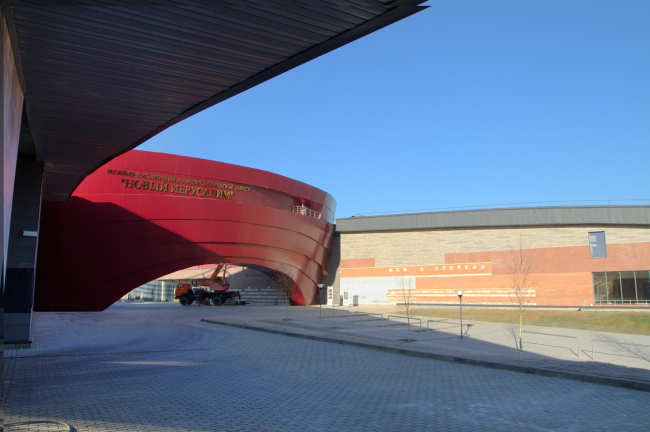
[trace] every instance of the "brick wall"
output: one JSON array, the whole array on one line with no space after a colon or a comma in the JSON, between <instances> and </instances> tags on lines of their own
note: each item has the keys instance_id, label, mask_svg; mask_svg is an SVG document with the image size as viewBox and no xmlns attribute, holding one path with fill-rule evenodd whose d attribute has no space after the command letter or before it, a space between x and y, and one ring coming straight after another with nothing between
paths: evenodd
<instances>
[{"instance_id":1,"label":"brick wall","mask_svg":"<svg viewBox=\"0 0 650 432\"><path fill-rule=\"evenodd\" d=\"M609 254L610 245L625 243L650 243L650 228L595 227L564 227L484 229L441 230L369 233L341 233L341 260L374 258L376 267L440 264L446 262L446 254L473 253L509 250L517 247L521 233L522 244L530 248L551 248L575 246L582 246L588 248L588 232L597 231L605 231ZM482 256L478 256L470 260L452 259L451 261L473 262L490 261Z\"/></svg>"},{"instance_id":2,"label":"brick wall","mask_svg":"<svg viewBox=\"0 0 650 432\"><path fill-rule=\"evenodd\" d=\"M341 268L341 278L362 277L371 277L412 276L420 277L423 276L454 276L461 275L492 274L491 263L487 262L479 263L445 263L438 265L412 266L385 267L369 268Z\"/></svg>"},{"instance_id":3,"label":"brick wall","mask_svg":"<svg viewBox=\"0 0 650 432\"><path fill-rule=\"evenodd\" d=\"M583 272L650 270L650 242L643 243L607 244L607 258L591 258L588 246L545 248L534 249L531 256L534 262L534 273ZM445 262L470 262L472 258L491 261L493 265L493 273L498 274L509 273L510 251L496 251L492 252L464 253L445 254Z\"/></svg>"},{"instance_id":4,"label":"brick wall","mask_svg":"<svg viewBox=\"0 0 650 432\"><path fill-rule=\"evenodd\" d=\"M428 276L411 275L403 277L410 280L414 289L413 298L415 303L457 303L458 299L455 290L460 289L465 290L463 301L469 304L501 304L510 305L515 303L511 276L506 274L496 275L460 274L454 276L450 275ZM593 303L593 293L591 273L551 273L537 274L533 276L534 285L531 289L530 303L534 305L548 306L561 305L586 306ZM341 281L341 292L348 292L350 297L358 295L360 304L387 304L404 302L403 295L402 276L350 277L342 276Z\"/></svg>"},{"instance_id":5,"label":"brick wall","mask_svg":"<svg viewBox=\"0 0 650 432\"><path fill-rule=\"evenodd\" d=\"M510 265L510 250L521 242L532 250L534 286L531 290L531 303L537 305L562 305L585 306L593 303L592 272L638 270L650 270L650 228L571 227L561 228L496 229L347 234L341 233L341 291L347 291L350 296L359 295L360 303L396 303L402 301L401 276L408 276L415 281L415 302L420 303L455 303L459 300L454 290L465 289L464 302L478 304L510 304L514 302ZM594 231L606 231L607 258L593 259L589 256L588 233Z\"/></svg>"},{"instance_id":6,"label":"brick wall","mask_svg":"<svg viewBox=\"0 0 650 432\"><path fill-rule=\"evenodd\" d=\"M454 303L459 301L454 290L465 289L463 301L472 304L513 304L515 300L513 292L511 275L503 274L499 275L482 275L454 277L425 277L417 278L417 303ZM593 297L591 273L547 273L545 274L537 274L532 277L534 284L531 295L531 304L542 305L589 305Z\"/></svg>"},{"instance_id":7,"label":"brick wall","mask_svg":"<svg viewBox=\"0 0 650 432\"><path fill-rule=\"evenodd\" d=\"M387 277L367 277L341 278L341 282L340 286L341 292L348 292L350 300L355 295L359 295L359 304L384 304L395 303L394 299L389 297L389 292L396 292L403 289L402 281L408 287L410 283L414 289L416 286L416 281L414 276L397 276Z\"/></svg>"},{"instance_id":8,"label":"brick wall","mask_svg":"<svg viewBox=\"0 0 650 432\"><path fill-rule=\"evenodd\" d=\"M356 268L375 267L375 258L362 258L360 259L347 259L341 260L340 267L343 268Z\"/></svg>"}]
</instances>

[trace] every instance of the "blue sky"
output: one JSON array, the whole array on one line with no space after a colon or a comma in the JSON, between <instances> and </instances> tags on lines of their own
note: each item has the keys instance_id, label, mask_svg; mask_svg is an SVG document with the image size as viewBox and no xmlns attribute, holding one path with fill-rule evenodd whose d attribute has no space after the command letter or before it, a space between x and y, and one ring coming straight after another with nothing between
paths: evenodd
<instances>
[{"instance_id":1,"label":"blue sky","mask_svg":"<svg viewBox=\"0 0 650 432\"><path fill-rule=\"evenodd\" d=\"M650 1L470 1L428 1L429 9L301 66L188 119L147 141L140 149L216 160L275 172L321 188L334 196L338 203L337 218L368 213L538 201L650 198Z\"/></svg>"}]
</instances>

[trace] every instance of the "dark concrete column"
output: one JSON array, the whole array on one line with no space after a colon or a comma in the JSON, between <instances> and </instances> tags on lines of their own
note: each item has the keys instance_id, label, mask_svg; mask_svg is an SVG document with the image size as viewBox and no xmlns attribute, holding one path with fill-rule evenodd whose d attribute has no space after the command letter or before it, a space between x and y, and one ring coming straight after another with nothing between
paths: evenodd
<instances>
[{"instance_id":1,"label":"dark concrete column","mask_svg":"<svg viewBox=\"0 0 650 432\"><path fill-rule=\"evenodd\" d=\"M2 332L4 328L3 317L5 282L5 275L12 203L16 165L19 143L19 138L23 100L23 94L20 84L10 39L4 15L0 19L0 74L1 78L0 93L0 179L2 191L2 204L0 208L0 218L2 225L0 232L0 241L2 245L0 284L2 295L0 295L0 344L3 338Z\"/></svg>"},{"instance_id":2,"label":"dark concrete column","mask_svg":"<svg viewBox=\"0 0 650 432\"><path fill-rule=\"evenodd\" d=\"M340 242L341 244L340 233L335 232L334 239L332 247L332 251L328 261L327 268L328 276L322 279L322 283L333 288L333 305L338 306L340 301L340 295L343 295L340 291L340 278L341 270L340 265L341 257ZM327 302L327 297L325 293L325 305Z\"/></svg>"},{"instance_id":3,"label":"dark concrete column","mask_svg":"<svg viewBox=\"0 0 650 432\"><path fill-rule=\"evenodd\" d=\"M5 284L4 313L4 345L14 345L18 347L28 347L32 340L31 325L33 305L39 224L40 224L41 196L44 163L36 160L34 156L19 154L17 163L13 199Z\"/></svg>"}]
</instances>

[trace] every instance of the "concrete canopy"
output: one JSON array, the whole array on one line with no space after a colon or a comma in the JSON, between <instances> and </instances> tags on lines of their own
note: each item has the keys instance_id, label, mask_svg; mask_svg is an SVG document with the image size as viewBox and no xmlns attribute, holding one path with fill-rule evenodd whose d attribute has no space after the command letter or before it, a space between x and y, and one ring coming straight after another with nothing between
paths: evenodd
<instances>
[{"instance_id":1,"label":"concrete canopy","mask_svg":"<svg viewBox=\"0 0 650 432\"><path fill-rule=\"evenodd\" d=\"M340 0L328 2L280 2L256 1L216 2L205 0L185 0L171 3L106 1L65 2L65 6L39 1L2 0L2 8L6 18L21 85L25 94L25 111L33 139L36 158L45 163L43 197L44 201L66 201L85 177L112 159L184 119L282 73L423 9L422 1Z\"/></svg>"}]
</instances>

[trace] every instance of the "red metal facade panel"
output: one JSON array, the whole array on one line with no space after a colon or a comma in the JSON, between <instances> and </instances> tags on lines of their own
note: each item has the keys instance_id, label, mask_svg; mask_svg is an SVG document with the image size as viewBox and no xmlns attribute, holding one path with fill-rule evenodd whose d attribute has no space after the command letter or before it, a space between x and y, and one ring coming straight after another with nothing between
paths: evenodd
<instances>
[{"instance_id":1,"label":"red metal facade panel","mask_svg":"<svg viewBox=\"0 0 650 432\"><path fill-rule=\"evenodd\" d=\"M315 301L322 268L326 267L333 241L335 202L327 193L300 182L268 172L217 162L166 154L133 150L115 159L83 181L68 202L43 202L36 283L35 311L82 311L103 310L132 289L166 274L192 266L223 263L260 265L272 269L283 263L291 267L297 287L292 303L311 304ZM320 219L291 212L293 207L304 205L321 214Z\"/></svg>"}]
</instances>

